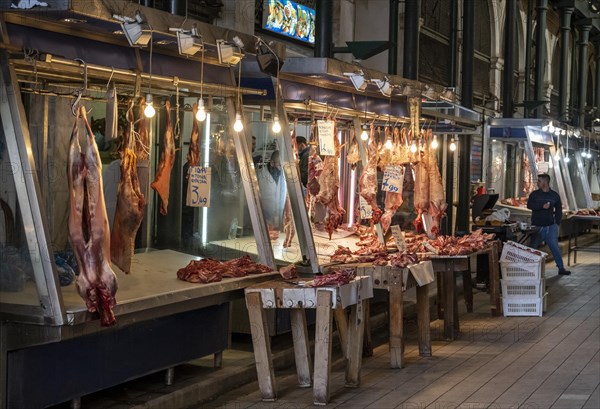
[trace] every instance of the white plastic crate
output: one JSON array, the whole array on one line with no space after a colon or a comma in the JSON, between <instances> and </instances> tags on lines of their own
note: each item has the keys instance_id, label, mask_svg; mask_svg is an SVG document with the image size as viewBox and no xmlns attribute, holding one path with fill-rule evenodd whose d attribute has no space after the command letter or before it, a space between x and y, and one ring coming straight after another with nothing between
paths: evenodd
<instances>
[{"instance_id":1,"label":"white plastic crate","mask_svg":"<svg viewBox=\"0 0 600 409\"><path fill-rule=\"evenodd\" d=\"M528 298L541 297L545 290L545 279L540 280L501 280L502 290L502 298Z\"/></svg>"},{"instance_id":2,"label":"white plastic crate","mask_svg":"<svg viewBox=\"0 0 600 409\"><path fill-rule=\"evenodd\" d=\"M503 298L503 308L504 316L542 316L544 307L545 295L544 297L528 298Z\"/></svg>"},{"instance_id":3,"label":"white plastic crate","mask_svg":"<svg viewBox=\"0 0 600 409\"><path fill-rule=\"evenodd\" d=\"M527 263L535 263L542 262L547 255L548 254L512 241L507 241L503 246L500 262Z\"/></svg>"},{"instance_id":4,"label":"white plastic crate","mask_svg":"<svg viewBox=\"0 0 600 409\"><path fill-rule=\"evenodd\" d=\"M513 262L500 262L501 268L502 280L540 280L541 278L542 266L541 262L533 263L527 263L523 262L519 263Z\"/></svg>"}]
</instances>

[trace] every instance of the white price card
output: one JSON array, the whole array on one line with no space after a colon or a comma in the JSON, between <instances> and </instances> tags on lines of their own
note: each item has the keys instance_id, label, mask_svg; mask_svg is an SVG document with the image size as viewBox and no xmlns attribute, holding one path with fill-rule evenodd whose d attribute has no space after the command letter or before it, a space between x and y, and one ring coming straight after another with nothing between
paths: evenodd
<instances>
[{"instance_id":1,"label":"white price card","mask_svg":"<svg viewBox=\"0 0 600 409\"><path fill-rule=\"evenodd\" d=\"M210 207L211 167L194 166L190 166L188 173L188 187L186 201L187 206L194 207Z\"/></svg>"},{"instance_id":2,"label":"white price card","mask_svg":"<svg viewBox=\"0 0 600 409\"><path fill-rule=\"evenodd\" d=\"M543 173L548 173L549 169L549 163L547 162L538 162L537 164L536 162L538 174Z\"/></svg>"},{"instance_id":3,"label":"white price card","mask_svg":"<svg viewBox=\"0 0 600 409\"><path fill-rule=\"evenodd\" d=\"M439 250L430 244L426 241L423 242L423 243L426 248L431 252L435 254L439 254Z\"/></svg>"},{"instance_id":4,"label":"white price card","mask_svg":"<svg viewBox=\"0 0 600 409\"><path fill-rule=\"evenodd\" d=\"M395 240L396 245L400 253L406 251L407 245L405 240L404 233L403 233L398 225L393 225L390 227L393 236Z\"/></svg>"},{"instance_id":5,"label":"white price card","mask_svg":"<svg viewBox=\"0 0 600 409\"><path fill-rule=\"evenodd\" d=\"M359 204L360 206L360 218L363 219L371 219L373 214L373 211L371 206L361 195Z\"/></svg>"},{"instance_id":6,"label":"white price card","mask_svg":"<svg viewBox=\"0 0 600 409\"><path fill-rule=\"evenodd\" d=\"M334 128L335 122L327 120L317 120L317 125L319 141L320 153L321 155L330 156L335 156L334 133Z\"/></svg>"},{"instance_id":7,"label":"white price card","mask_svg":"<svg viewBox=\"0 0 600 409\"><path fill-rule=\"evenodd\" d=\"M400 165L387 165L385 169L382 181L382 191L387 191L397 193L402 193L404 176L405 171L405 167Z\"/></svg>"}]
</instances>

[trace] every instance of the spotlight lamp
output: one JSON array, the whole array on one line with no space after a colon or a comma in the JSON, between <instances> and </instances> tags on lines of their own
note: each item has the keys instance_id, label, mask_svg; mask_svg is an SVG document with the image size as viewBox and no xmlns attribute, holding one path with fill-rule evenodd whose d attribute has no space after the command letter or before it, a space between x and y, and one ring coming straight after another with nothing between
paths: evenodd
<instances>
[{"instance_id":1,"label":"spotlight lamp","mask_svg":"<svg viewBox=\"0 0 600 409\"><path fill-rule=\"evenodd\" d=\"M378 88L379 90L384 96L389 97L391 96L393 90L393 86L392 85L387 77L384 77L384 80L375 79L373 81Z\"/></svg>"},{"instance_id":2,"label":"spotlight lamp","mask_svg":"<svg viewBox=\"0 0 600 409\"><path fill-rule=\"evenodd\" d=\"M358 72L360 73L344 73L344 75L349 77L353 85L357 91L365 91L368 85L367 81L366 80L362 71Z\"/></svg>"},{"instance_id":3,"label":"spotlight lamp","mask_svg":"<svg viewBox=\"0 0 600 409\"><path fill-rule=\"evenodd\" d=\"M114 18L122 22L121 24L121 28L129 43L133 47L139 46L140 48L148 45L152 38L152 29L140 12L138 10L133 18L127 17L125 16L113 15Z\"/></svg>"},{"instance_id":4,"label":"spotlight lamp","mask_svg":"<svg viewBox=\"0 0 600 409\"><path fill-rule=\"evenodd\" d=\"M236 44L233 44L221 39L216 41L219 64L230 65L235 65L239 63L243 57L241 50Z\"/></svg>"},{"instance_id":5,"label":"spotlight lamp","mask_svg":"<svg viewBox=\"0 0 600 409\"><path fill-rule=\"evenodd\" d=\"M169 28L169 31L177 33L177 39L179 52L181 55L192 56L204 49L204 44L201 36L198 35L197 28L195 24L191 30L185 30L178 28Z\"/></svg>"}]
</instances>

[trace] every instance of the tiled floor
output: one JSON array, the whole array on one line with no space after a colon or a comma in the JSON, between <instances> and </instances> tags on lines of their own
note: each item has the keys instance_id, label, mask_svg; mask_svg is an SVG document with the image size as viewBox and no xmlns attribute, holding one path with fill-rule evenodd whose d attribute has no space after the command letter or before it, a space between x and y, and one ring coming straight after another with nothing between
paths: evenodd
<instances>
[{"instance_id":1,"label":"tiled floor","mask_svg":"<svg viewBox=\"0 0 600 409\"><path fill-rule=\"evenodd\" d=\"M547 263L547 310L542 317L491 317L489 313L489 296L484 293L475 293L475 312L468 314L461 305L461 331L459 339L449 343L441 340L442 321L432 321L433 357L419 358L413 331L407 330L406 366L402 369L389 369L388 343L375 348L374 356L363 361L361 388L349 389L344 387L344 367L334 368L331 385L331 400L327 407L352 408L396 408L411 409L432 408L436 409L457 408L526 408L531 409L554 408L600 408L600 252L580 252L578 256L578 264L570 267L572 276L557 276L555 264ZM234 390L214 401L194 407L232 409L255 408L275 408L290 409L313 407L312 389L298 389L294 370L276 373L279 400L275 402L262 402L255 382Z\"/></svg>"}]
</instances>

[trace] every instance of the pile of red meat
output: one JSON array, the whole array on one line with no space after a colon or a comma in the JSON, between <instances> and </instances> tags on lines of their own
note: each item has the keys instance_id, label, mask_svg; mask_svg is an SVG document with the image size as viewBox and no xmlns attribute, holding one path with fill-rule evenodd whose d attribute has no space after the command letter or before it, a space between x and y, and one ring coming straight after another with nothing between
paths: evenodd
<instances>
[{"instance_id":1,"label":"pile of red meat","mask_svg":"<svg viewBox=\"0 0 600 409\"><path fill-rule=\"evenodd\" d=\"M409 252L389 254L385 248L382 248L372 252L365 252L366 247L360 249L353 252L347 247L341 246L338 245L338 248L330 258L331 262L352 263L371 263L377 266L386 266L390 264L393 266L403 268L409 265L416 264L419 260L417 255Z\"/></svg>"},{"instance_id":2,"label":"pile of red meat","mask_svg":"<svg viewBox=\"0 0 600 409\"><path fill-rule=\"evenodd\" d=\"M273 270L267 266L254 262L249 255L223 262L209 258L198 260L192 260L186 267L182 268L177 271L177 278L183 281L194 283L207 283L218 282L225 278L243 277L250 274L257 274L268 273Z\"/></svg>"},{"instance_id":3,"label":"pile of red meat","mask_svg":"<svg viewBox=\"0 0 600 409\"><path fill-rule=\"evenodd\" d=\"M483 230L477 230L471 234L462 237L450 236L440 236L435 239L428 239L425 234L421 234L406 238L408 252L421 253L431 253L431 249L428 246L435 248L440 255L466 255L482 249L488 246L488 241L493 239L496 235L483 233Z\"/></svg>"},{"instance_id":4,"label":"pile of red meat","mask_svg":"<svg viewBox=\"0 0 600 409\"><path fill-rule=\"evenodd\" d=\"M355 276L355 270L352 268L344 268L346 269L341 269L334 272L333 273L315 277L312 283L312 287L333 286L339 286L347 284L354 280Z\"/></svg>"}]
</instances>

